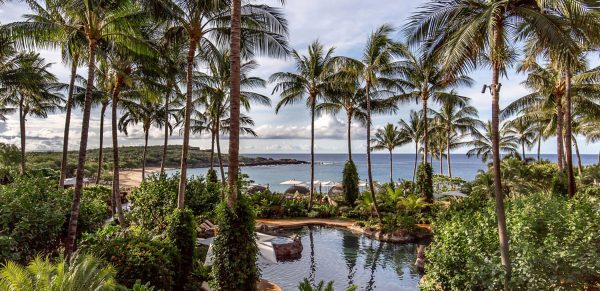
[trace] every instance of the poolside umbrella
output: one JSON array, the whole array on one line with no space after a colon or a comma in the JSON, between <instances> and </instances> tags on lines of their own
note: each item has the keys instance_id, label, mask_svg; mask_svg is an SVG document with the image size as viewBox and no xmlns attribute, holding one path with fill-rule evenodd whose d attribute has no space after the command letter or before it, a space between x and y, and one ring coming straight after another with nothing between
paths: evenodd
<instances>
[{"instance_id":1,"label":"poolside umbrella","mask_svg":"<svg viewBox=\"0 0 600 291\"><path fill-rule=\"evenodd\" d=\"M286 190L285 190L284 194L293 194L297 193L302 194L307 194L310 192L309 188L303 186L297 185L293 185L295 186L292 186Z\"/></svg>"},{"instance_id":2,"label":"poolside umbrella","mask_svg":"<svg viewBox=\"0 0 600 291\"><path fill-rule=\"evenodd\" d=\"M319 180L315 180L314 182L313 180L313 189L316 188L315 185L319 185L319 193L323 192L321 190L321 183L323 183ZM308 181L307 184L310 184L310 181Z\"/></svg>"},{"instance_id":3,"label":"poolside umbrella","mask_svg":"<svg viewBox=\"0 0 600 291\"><path fill-rule=\"evenodd\" d=\"M292 180L288 180L280 183L282 185L298 185L303 183L304 182L300 181L294 179L290 179Z\"/></svg>"},{"instance_id":4,"label":"poolside umbrella","mask_svg":"<svg viewBox=\"0 0 600 291\"><path fill-rule=\"evenodd\" d=\"M359 182L358 186L361 187L366 187L367 186L367 182L365 181L359 181Z\"/></svg>"}]
</instances>

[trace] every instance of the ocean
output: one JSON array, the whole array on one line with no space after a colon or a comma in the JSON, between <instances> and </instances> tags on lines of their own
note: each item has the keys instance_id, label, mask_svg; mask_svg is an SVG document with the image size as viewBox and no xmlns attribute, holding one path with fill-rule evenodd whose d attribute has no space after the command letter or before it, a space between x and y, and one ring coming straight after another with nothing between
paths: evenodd
<instances>
[{"instance_id":1,"label":"ocean","mask_svg":"<svg viewBox=\"0 0 600 291\"><path fill-rule=\"evenodd\" d=\"M294 179L306 182L310 180L310 164L300 164L298 165L282 165L262 166L242 167L241 171L249 176L254 183L268 185L271 190L278 191L283 191L290 186L279 184L287 180ZM315 154L315 179L322 181L332 181L337 182L341 181L343 166L347 159L347 154ZM452 177L460 177L468 181L473 179L479 170L487 169L487 165L475 157L468 158L465 154L451 154ZM395 182L401 179L411 180L413 175L414 154L393 154L393 174ZM375 181L385 182L389 181L389 154L372 154L372 166L373 176ZM310 154L242 154L246 156L279 159L285 158L310 161ZM353 159L356 164L361 181L367 178L366 154L353 154ZM582 155L582 165L594 164L598 162L598 155ZM203 168L188 169L188 176L205 175L208 169ZM439 161L434 158L432 166L435 174L440 173ZM556 161L556 155L548 154L543 154L542 159ZM447 167L445 159L443 165L443 171L447 176ZM577 163L576 156L572 162ZM528 155L528 157L535 157L535 155Z\"/></svg>"}]
</instances>

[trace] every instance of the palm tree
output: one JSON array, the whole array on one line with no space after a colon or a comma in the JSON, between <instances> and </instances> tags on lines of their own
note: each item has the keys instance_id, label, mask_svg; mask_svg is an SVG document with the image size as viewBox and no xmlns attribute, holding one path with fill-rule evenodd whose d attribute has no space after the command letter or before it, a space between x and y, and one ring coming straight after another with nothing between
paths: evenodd
<instances>
[{"instance_id":1,"label":"palm tree","mask_svg":"<svg viewBox=\"0 0 600 291\"><path fill-rule=\"evenodd\" d=\"M483 127L472 132L472 140L469 144L472 148L467 153L467 157L477 156L481 158L483 162L487 162L493 154L492 131L492 125L489 120ZM518 154L518 139L513 135L508 126L508 123L504 123L499 132L499 144L500 152L504 154Z\"/></svg>"},{"instance_id":2,"label":"palm tree","mask_svg":"<svg viewBox=\"0 0 600 291\"><path fill-rule=\"evenodd\" d=\"M183 120L183 140L178 201L178 208L183 208L185 201L185 190L187 178L187 164L193 95L193 88L192 83L196 53L198 47L202 51L213 46L210 40L214 40L218 46L224 46L231 41L232 63L232 78L236 79L240 55L250 56L256 53L264 53L269 55L280 56L287 54L287 23L278 9L266 5L244 4L237 0L232 2L234 9L230 9L228 1L220 1L212 0L199 2L192 0L138 0L148 13L158 20L163 21L168 25L169 36L173 39L187 40L186 87L185 113ZM237 179L237 166L239 162L233 144L233 157L232 170L236 172L231 176ZM238 96L237 89L238 85L235 81L231 86L234 103ZM234 120L238 118L236 111L239 106L232 106ZM238 129L234 121L234 140ZM236 192L235 185L230 191Z\"/></svg>"},{"instance_id":3,"label":"palm tree","mask_svg":"<svg viewBox=\"0 0 600 291\"><path fill-rule=\"evenodd\" d=\"M515 138L516 142L521 146L521 157L524 161L526 159L525 152L525 147L530 148L533 144L537 131L533 124L521 118L518 118L509 122L508 123L508 129Z\"/></svg>"},{"instance_id":4,"label":"palm tree","mask_svg":"<svg viewBox=\"0 0 600 291\"><path fill-rule=\"evenodd\" d=\"M275 73L270 77L269 82L276 83L272 93L281 93L281 101L275 106L276 114L284 106L296 104L306 97L306 105L310 108L311 122L311 175L310 185L314 185L314 126L317 104L331 86L331 78L334 72L334 67L341 59L334 57L334 48L326 50L319 41L314 41L308 48L308 55L301 55L298 51L294 50L292 54L298 73L284 72ZM312 209L314 187L310 187L308 209Z\"/></svg>"},{"instance_id":5,"label":"palm tree","mask_svg":"<svg viewBox=\"0 0 600 291\"><path fill-rule=\"evenodd\" d=\"M571 36L560 29L562 23L557 23L560 19L547 12L561 6L554 1L532 2L516 0L490 1L484 0L447 0L443 1L431 1L424 5L411 17L407 27L409 34L409 42L414 43L424 41L428 50L435 52L444 60L443 70L447 72L461 73L471 69L486 59L492 69L492 81L489 87L492 97L492 115L491 128L496 207L502 266L506 269L504 289L509 290L511 268L509 254L509 241L506 222L500 170L499 99L500 86L499 82L500 74L504 72L514 58L514 54L510 50L510 42L517 41L524 36L535 36L543 45L566 48L572 45Z\"/></svg>"},{"instance_id":6,"label":"palm tree","mask_svg":"<svg viewBox=\"0 0 600 291\"><path fill-rule=\"evenodd\" d=\"M87 80L95 80L96 64L96 57L98 49L110 43L112 47L119 50L141 52L146 51L140 44L134 29L143 20L143 16L138 9L127 0L121 1L108 1L94 0L92 1L69 1L65 10L68 16L73 19L73 23L78 23L83 28L82 32L87 41L88 71ZM83 184L84 168L86 157L93 88L94 82L87 82L83 112L79 153L74 192L65 250L66 254L70 255L74 251L80 205L80 200Z\"/></svg>"},{"instance_id":7,"label":"palm tree","mask_svg":"<svg viewBox=\"0 0 600 291\"><path fill-rule=\"evenodd\" d=\"M415 101L422 104L421 112L424 116L420 119L423 121L423 139L424 154L423 161L427 160L429 134L428 115L429 114L428 103L430 99L435 102L442 102L447 98L455 99L455 93L451 92L446 92L447 89L463 86L470 86L474 82L470 77L463 75L452 76L444 72L441 68L437 59L433 55L424 53L417 55L407 49L404 59L400 65L402 85L406 92L399 97L404 102L411 101Z\"/></svg>"},{"instance_id":8,"label":"palm tree","mask_svg":"<svg viewBox=\"0 0 600 291\"><path fill-rule=\"evenodd\" d=\"M26 267L21 266L9 260L0 270L0 290L58 290L65 291L88 290L113 290L117 288L116 271L111 265L107 265L101 260L90 255L76 254L68 260L61 258L58 262L54 263L47 257L43 259L39 257L34 258Z\"/></svg>"},{"instance_id":9,"label":"palm tree","mask_svg":"<svg viewBox=\"0 0 600 291\"><path fill-rule=\"evenodd\" d=\"M422 127L421 117L419 113L413 110L411 110L409 114L409 118L406 122L403 118L399 122L399 131L401 135L414 142L415 146L415 156L413 172L413 178L412 180L414 184L415 179L418 160L419 144L423 135L422 136L423 125Z\"/></svg>"},{"instance_id":10,"label":"palm tree","mask_svg":"<svg viewBox=\"0 0 600 291\"><path fill-rule=\"evenodd\" d=\"M447 165L449 177L452 177L451 162L451 156L450 152L453 144L450 139L458 133L462 135L467 134L475 130L476 128L481 126L481 122L478 118L478 113L477 109L469 104L471 98L454 95L451 95L441 101L441 108L437 111L432 111L434 118L441 128L445 137L446 153Z\"/></svg>"},{"instance_id":11,"label":"palm tree","mask_svg":"<svg viewBox=\"0 0 600 291\"><path fill-rule=\"evenodd\" d=\"M365 87L366 106L367 150L367 168L369 187L374 206L375 214L380 217L376 199L372 173L370 143L371 141L371 108L371 97L372 90L380 90L398 93L403 92L402 87L396 78L399 70L399 64L394 58L402 56L406 53L405 47L401 44L392 40L391 35L395 31L390 25L382 25L368 37L367 43L362 52L362 56L360 60L354 60L353 63L360 75Z\"/></svg>"},{"instance_id":12,"label":"palm tree","mask_svg":"<svg viewBox=\"0 0 600 291\"><path fill-rule=\"evenodd\" d=\"M32 78L15 85L5 87L0 94L0 104L2 104L16 107L19 114L20 129L21 149L21 173L25 175L26 167L25 151L26 143L26 120L28 116L32 116L46 118L48 113L52 113L59 109L63 101L62 97L55 93L56 83L56 78L49 70L50 65L36 53L23 53L16 57L17 64L15 64L18 70L29 73Z\"/></svg>"},{"instance_id":13,"label":"palm tree","mask_svg":"<svg viewBox=\"0 0 600 291\"><path fill-rule=\"evenodd\" d=\"M67 168L67 159L71 113L74 101L73 98L76 75L78 66L82 64L82 54L84 54L86 40L83 27L78 23L76 18L68 17L68 1L45 0L43 6L36 1L26 1L33 13L24 16L25 21L8 24L13 33L13 36L19 39L25 47L50 48L60 47L63 63L71 66L69 85L66 106L65 127L64 129L59 188L63 189Z\"/></svg>"},{"instance_id":14,"label":"palm tree","mask_svg":"<svg viewBox=\"0 0 600 291\"><path fill-rule=\"evenodd\" d=\"M393 157L392 153L395 148L404 145L410 141L406 136L402 136L397 127L390 123L389 123L382 129L378 129L370 142L374 144L371 148L371 150L383 150L385 149L389 151L390 165L390 183L393 184Z\"/></svg>"}]
</instances>

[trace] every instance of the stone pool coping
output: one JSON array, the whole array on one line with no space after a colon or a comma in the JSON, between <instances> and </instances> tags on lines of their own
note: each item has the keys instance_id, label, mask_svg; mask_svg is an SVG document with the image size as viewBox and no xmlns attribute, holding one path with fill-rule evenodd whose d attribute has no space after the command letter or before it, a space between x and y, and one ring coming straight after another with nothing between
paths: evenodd
<instances>
[{"instance_id":1,"label":"stone pool coping","mask_svg":"<svg viewBox=\"0 0 600 291\"><path fill-rule=\"evenodd\" d=\"M422 239L428 239L432 236L430 224L417 224L417 226L421 231L416 232L419 235L407 234L402 232L384 233L377 231L364 228L358 225L355 220L332 219L318 218L292 218L290 219L256 219L257 225L266 225L269 230L288 229L314 225L345 228L364 235L370 238L385 242L404 243L408 243L415 242Z\"/></svg>"}]
</instances>

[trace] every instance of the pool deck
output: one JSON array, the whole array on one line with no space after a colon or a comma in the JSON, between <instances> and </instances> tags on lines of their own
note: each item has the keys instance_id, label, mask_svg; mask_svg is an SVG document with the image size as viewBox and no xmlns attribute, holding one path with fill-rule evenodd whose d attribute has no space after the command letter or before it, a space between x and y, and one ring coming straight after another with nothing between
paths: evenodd
<instances>
[{"instance_id":1,"label":"pool deck","mask_svg":"<svg viewBox=\"0 0 600 291\"><path fill-rule=\"evenodd\" d=\"M270 226L274 226L278 228L295 228L304 226L315 225L335 227L351 228L355 225L356 221L354 220L331 219L315 218L292 218L290 219L256 219L256 223L262 223ZM431 231L431 224L417 224L417 226Z\"/></svg>"},{"instance_id":2,"label":"pool deck","mask_svg":"<svg viewBox=\"0 0 600 291\"><path fill-rule=\"evenodd\" d=\"M266 280L261 280L257 285L259 291L282 291L282 289L280 287L273 283ZM209 287L208 283L204 282L201 287L205 290L211 291L210 287Z\"/></svg>"}]
</instances>

